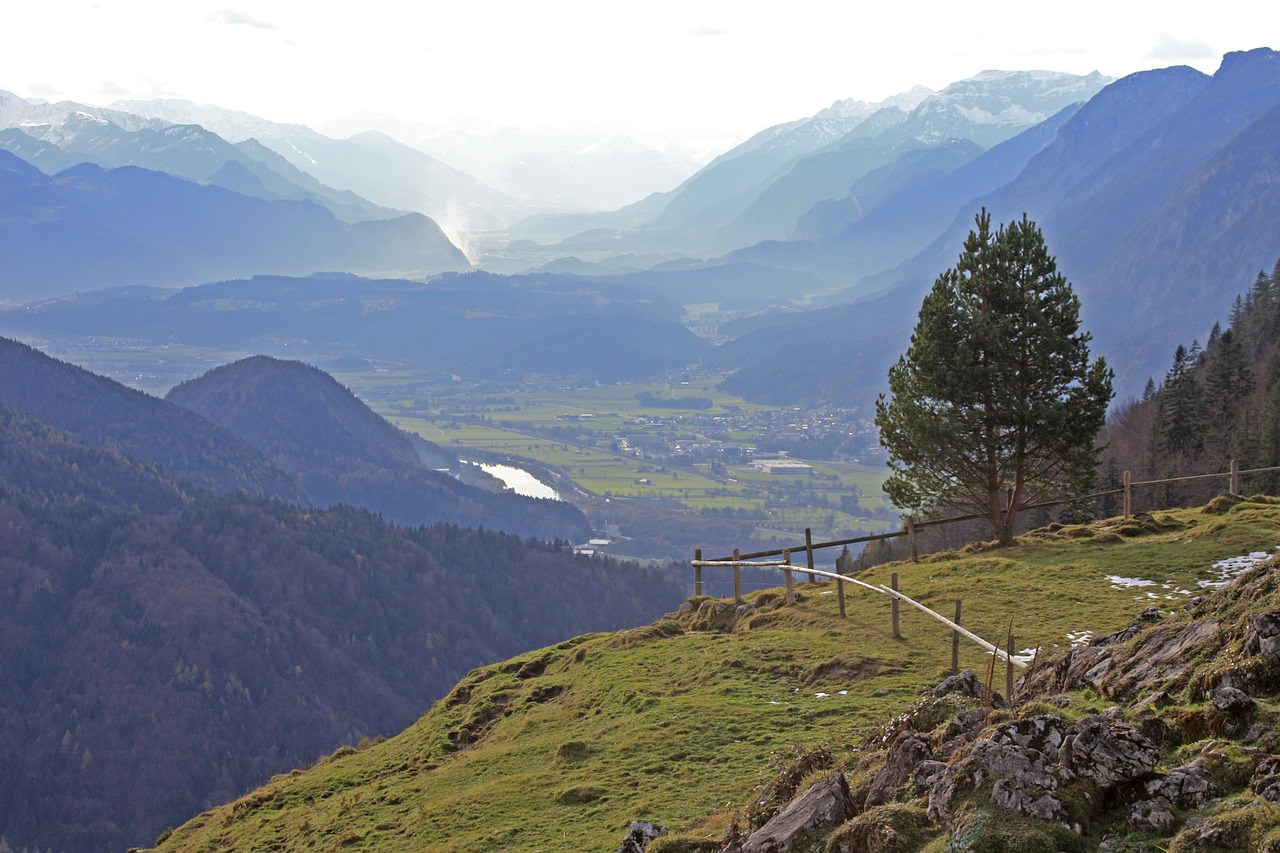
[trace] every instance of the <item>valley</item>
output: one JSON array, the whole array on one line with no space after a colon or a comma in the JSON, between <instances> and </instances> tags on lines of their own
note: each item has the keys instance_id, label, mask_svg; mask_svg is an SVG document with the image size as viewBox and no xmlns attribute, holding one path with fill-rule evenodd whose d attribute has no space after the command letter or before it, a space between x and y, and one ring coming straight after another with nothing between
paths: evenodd
<instances>
[{"instance_id":1,"label":"valley","mask_svg":"<svg viewBox=\"0 0 1280 853\"><path fill-rule=\"evenodd\" d=\"M983 70L942 85L849 99L750 132L716 151L592 131L438 129L371 115L344 118L345 138L235 110L154 96L98 105L0 92L0 749L0 852L95 853L153 843L159 851L614 850L637 819L663 825L647 853L1092 853L1280 851L1280 445L1280 51L1259 47L1146 70ZM827 583L786 584L772 566L707 566L696 596L689 559L897 531L908 508L917 522L977 509L963 526L927 527L841 559L845 597ZM879 595L891 586L971 629L1031 665L1018 688L1003 688L996 655L965 645L949 695L951 630ZM776 843L765 827L825 788L846 806L843 816ZM284 38L270 23L224 9L203 23ZM724 45L731 33L683 21L675 30ZM443 91L414 66L415 101ZM554 87L576 95L587 81L577 67ZM604 105L579 96L575 115Z\"/></svg>"},{"instance_id":2,"label":"valley","mask_svg":"<svg viewBox=\"0 0 1280 853\"><path fill-rule=\"evenodd\" d=\"M683 370L661 381L575 386L550 377L526 377L518 385L437 378L399 365L343 369L343 362L316 358L314 364L333 364L332 375L386 419L469 460L528 467L589 515L596 539L610 539L609 553L641 559L687 559L695 547L714 547L716 539L703 533L653 537L653 530L673 511L706 521L724 520L744 538L718 543L725 549L795 541L809 527L817 539L839 539L897 528L901 521L879 488L884 474L872 426L856 409L782 407L752 403L720 390L720 378ZM46 351L149 393L163 395L174 385L247 354L192 346L82 341L70 344L46 343ZM772 473L761 461L784 458L804 464L798 473ZM281 357L307 357L306 341L276 348Z\"/></svg>"}]
</instances>

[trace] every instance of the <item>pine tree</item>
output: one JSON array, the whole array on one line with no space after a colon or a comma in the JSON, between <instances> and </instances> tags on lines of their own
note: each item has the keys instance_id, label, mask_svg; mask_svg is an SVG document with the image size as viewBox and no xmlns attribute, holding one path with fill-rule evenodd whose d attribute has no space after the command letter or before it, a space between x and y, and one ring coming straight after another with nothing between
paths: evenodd
<instances>
[{"instance_id":1,"label":"pine tree","mask_svg":"<svg viewBox=\"0 0 1280 853\"><path fill-rule=\"evenodd\" d=\"M1199 356L1198 346L1194 344L1190 350L1179 344L1175 351L1173 363L1165 378L1159 397L1158 410L1155 420L1155 450L1162 457L1199 455L1203 445L1204 403L1196 375Z\"/></svg>"},{"instance_id":2,"label":"pine tree","mask_svg":"<svg viewBox=\"0 0 1280 853\"><path fill-rule=\"evenodd\" d=\"M1207 350L1204 371L1204 405L1207 418L1205 424L1207 451L1222 457L1229 453L1246 399L1253 391L1254 381L1249 361L1234 330L1228 329L1217 337L1212 348Z\"/></svg>"},{"instance_id":3,"label":"pine tree","mask_svg":"<svg viewBox=\"0 0 1280 853\"><path fill-rule=\"evenodd\" d=\"M1026 216L992 233L989 214L983 209L955 267L941 274L923 303L909 349L889 372L891 398L878 400L876 418L892 472L884 487L897 506L919 510L949 508L973 511L987 519L1000 542L1012 542L1016 514L1030 503L1067 495L1091 481L1098 456L1094 443L1112 395L1112 373L1101 359L1089 363L1089 334L1079 331L1079 301L1047 250L1042 233Z\"/></svg>"}]
</instances>

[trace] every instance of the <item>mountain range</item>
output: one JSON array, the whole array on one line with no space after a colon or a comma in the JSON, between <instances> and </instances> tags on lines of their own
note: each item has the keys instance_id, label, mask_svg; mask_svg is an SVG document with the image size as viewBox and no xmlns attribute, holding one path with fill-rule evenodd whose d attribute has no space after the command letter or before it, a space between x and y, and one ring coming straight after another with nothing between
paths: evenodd
<instances>
[{"instance_id":1,"label":"mountain range","mask_svg":"<svg viewBox=\"0 0 1280 853\"><path fill-rule=\"evenodd\" d=\"M1136 395L1148 378L1162 374L1177 344L1205 335L1212 319L1225 317L1232 299L1274 262L1280 240L1274 228L1277 184L1275 130L1280 117L1280 53L1261 49L1227 55L1213 77L1184 67L1145 72L1117 80L1059 122L1056 131L1012 178L962 203L946 230L916 255L853 286L847 303L764 321L716 353L717 363L739 369L728 387L747 396L779 402L872 398L882 388L887 369L905 345L920 301L934 277L953 264L976 212L984 206L998 223L1027 214L1043 229L1049 248L1081 299L1083 326L1094 334L1094 348L1118 367L1117 388L1121 395ZM814 323L829 328L837 343L829 349L801 354L779 342ZM1018 143L1008 152L1021 160L1032 146ZM980 158L971 164L1000 173ZM918 210L928 203L927 191L916 202ZM838 253L839 239L824 245Z\"/></svg>"}]
</instances>

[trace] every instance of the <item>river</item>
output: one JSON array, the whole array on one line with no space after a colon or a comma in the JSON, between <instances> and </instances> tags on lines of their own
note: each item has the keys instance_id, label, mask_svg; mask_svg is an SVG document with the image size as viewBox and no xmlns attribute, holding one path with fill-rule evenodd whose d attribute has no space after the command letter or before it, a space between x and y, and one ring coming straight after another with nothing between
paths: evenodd
<instances>
[{"instance_id":1,"label":"river","mask_svg":"<svg viewBox=\"0 0 1280 853\"><path fill-rule=\"evenodd\" d=\"M469 463L476 464L484 471L500 480L509 488L516 493L526 497L558 500L562 500L559 494L546 484L539 480L526 470L508 465L481 463Z\"/></svg>"}]
</instances>

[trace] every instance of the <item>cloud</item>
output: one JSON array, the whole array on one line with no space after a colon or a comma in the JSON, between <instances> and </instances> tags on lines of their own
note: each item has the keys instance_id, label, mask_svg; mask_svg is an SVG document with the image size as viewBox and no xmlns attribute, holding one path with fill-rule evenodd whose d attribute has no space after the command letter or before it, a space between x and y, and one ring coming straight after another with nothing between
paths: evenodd
<instances>
[{"instance_id":1,"label":"cloud","mask_svg":"<svg viewBox=\"0 0 1280 853\"><path fill-rule=\"evenodd\" d=\"M1197 39L1178 39L1163 33L1155 46L1145 54L1144 59L1164 61L1179 60L1215 59L1219 56L1208 44Z\"/></svg>"},{"instance_id":2,"label":"cloud","mask_svg":"<svg viewBox=\"0 0 1280 853\"><path fill-rule=\"evenodd\" d=\"M244 13L228 9L222 9L211 13L208 17L209 21L223 24L247 26L259 29L274 30L280 30L279 26L273 23L256 18Z\"/></svg>"}]
</instances>

